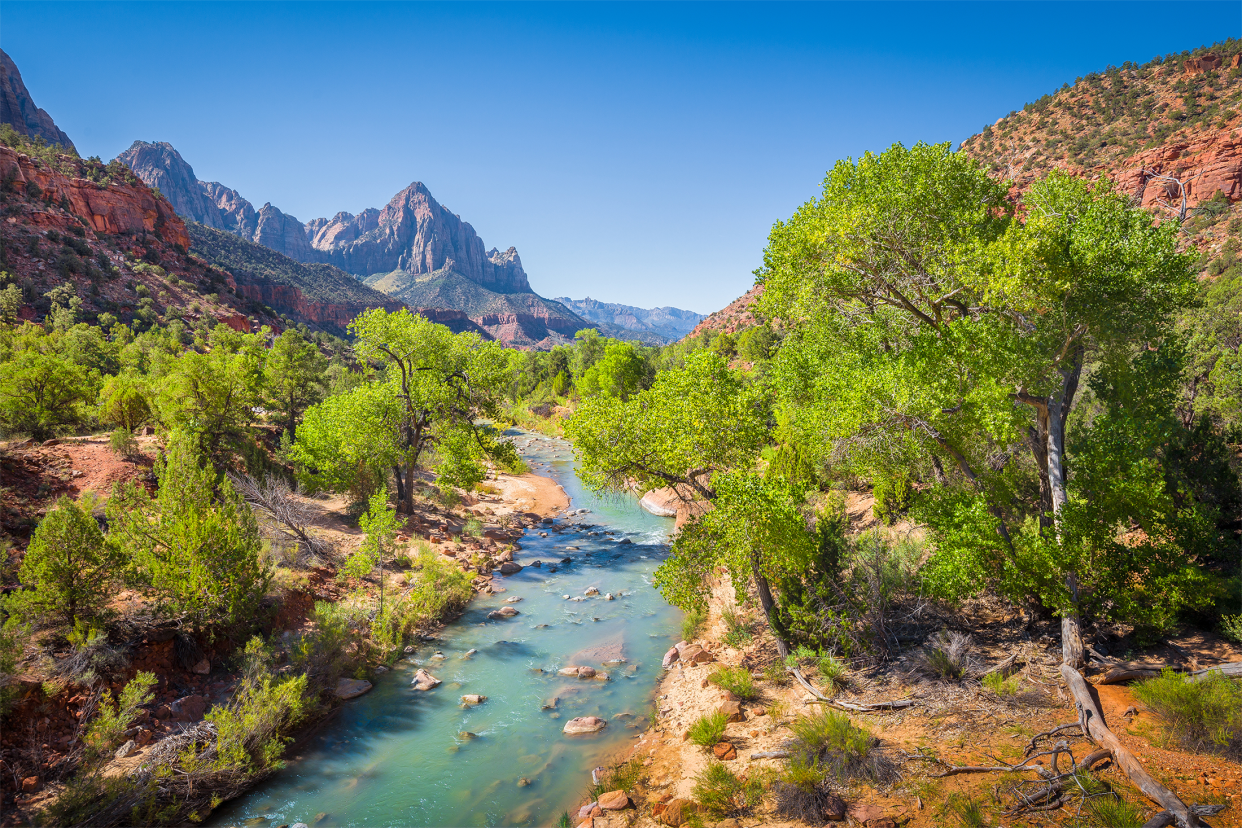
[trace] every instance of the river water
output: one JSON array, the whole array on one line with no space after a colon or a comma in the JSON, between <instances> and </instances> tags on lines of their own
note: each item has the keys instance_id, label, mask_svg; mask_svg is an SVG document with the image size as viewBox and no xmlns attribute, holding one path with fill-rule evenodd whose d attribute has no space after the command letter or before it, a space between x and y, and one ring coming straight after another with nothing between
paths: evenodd
<instances>
[{"instance_id":1,"label":"river water","mask_svg":"<svg viewBox=\"0 0 1242 828\"><path fill-rule=\"evenodd\" d=\"M495 579L507 592L476 598L461 618L377 680L370 693L344 704L342 710L271 779L216 811L212 825L276 826L304 822L315 828L338 826L547 826L577 804L590 783L590 770L613 759L647 728L663 654L676 640L681 616L651 586L652 572L665 556L673 521L648 514L630 496L596 497L579 482L569 443L515 430L510 433L533 470L560 483L572 499L570 510L589 509L589 513L557 520L547 539L528 529L516 559L527 568L511 577ZM609 721L602 733L586 736L563 736L562 727L571 717L594 715ZM555 675L558 667L586 664L609 673L609 681L569 679ZM409 684L420 665L444 682L430 692L415 691ZM516 595L518 617L490 621L486 615ZM462 694L483 694L488 701L470 709L459 704ZM600 596L584 597L590 586L599 589ZM541 709L555 697L555 709ZM624 664L604 663L620 656Z\"/></svg>"}]
</instances>

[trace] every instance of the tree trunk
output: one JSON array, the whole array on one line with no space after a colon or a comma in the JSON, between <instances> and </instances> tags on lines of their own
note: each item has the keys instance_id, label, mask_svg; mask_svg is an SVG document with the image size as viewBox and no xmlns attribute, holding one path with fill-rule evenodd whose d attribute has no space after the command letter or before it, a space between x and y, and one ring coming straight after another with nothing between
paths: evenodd
<instances>
[{"instance_id":1,"label":"tree trunk","mask_svg":"<svg viewBox=\"0 0 1242 828\"><path fill-rule=\"evenodd\" d=\"M1053 525L1058 543L1062 542L1060 514L1068 499L1065 474L1065 427L1075 394L1082 365L1082 351L1079 347L1069 356L1069 363L1060 368L1061 384L1049 398L1047 408L1047 474L1053 514ZM1077 573L1071 569L1064 575L1071 606L1062 615L1062 641L1063 663L1077 670L1086 665L1079 610L1079 594Z\"/></svg>"},{"instance_id":2,"label":"tree trunk","mask_svg":"<svg viewBox=\"0 0 1242 828\"><path fill-rule=\"evenodd\" d=\"M414 515L413 504L413 495L415 472L415 463L412 461L406 464L406 483L403 500L403 510L406 515Z\"/></svg>"},{"instance_id":3,"label":"tree trunk","mask_svg":"<svg viewBox=\"0 0 1242 828\"><path fill-rule=\"evenodd\" d=\"M752 557L752 575L756 583L757 590L768 625L777 643L778 654L783 658L790 654L790 648L779 631L779 626L774 620L776 608L774 599L768 582L761 572L757 562Z\"/></svg>"},{"instance_id":4,"label":"tree trunk","mask_svg":"<svg viewBox=\"0 0 1242 828\"><path fill-rule=\"evenodd\" d=\"M404 508L406 486L403 480L401 468L399 465L393 467L395 481L397 492L397 500L400 507Z\"/></svg>"}]
</instances>

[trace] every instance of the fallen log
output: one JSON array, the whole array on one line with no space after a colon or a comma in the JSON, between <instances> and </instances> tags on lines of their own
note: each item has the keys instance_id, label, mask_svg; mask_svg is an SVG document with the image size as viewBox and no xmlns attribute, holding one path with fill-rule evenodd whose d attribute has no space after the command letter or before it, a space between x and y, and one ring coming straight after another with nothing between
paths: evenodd
<instances>
[{"instance_id":1,"label":"fallen log","mask_svg":"<svg viewBox=\"0 0 1242 828\"><path fill-rule=\"evenodd\" d=\"M1082 732L1100 747L1109 750L1115 763L1142 793L1172 815L1179 828L1198 828L1203 825L1196 814L1171 791L1150 775L1134 755L1124 747L1108 727L1086 681L1077 670L1066 664L1061 664L1060 671L1075 700Z\"/></svg>"},{"instance_id":2,"label":"fallen log","mask_svg":"<svg viewBox=\"0 0 1242 828\"><path fill-rule=\"evenodd\" d=\"M1167 670L1178 672L1186 672L1185 665L1165 663L1156 665L1119 665L1113 668L1095 683L1100 684L1117 684L1140 679L1145 679L1157 677ZM1217 673L1229 678L1242 678L1242 662L1231 662L1188 672L1193 680L1201 680L1210 674Z\"/></svg>"},{"instance_id":3,"label":"fallen log","mask_svg":"<svg viewBox=\"0 0 1242 828\"><path fill-rule=\"evenodd\" d=\"M907 708L914 706L914 700L910 699L859 704L835 700L820 693L802 674L797 668L788 668L788 672L792 674L803 687L816 697L813 703L822 703L843 710L860 713L868 713Z\"/></svg>"},{"instance_id":4,"label":"fallen log","mask_svg":"<svg viewBox=\"0 0 1242 828\"><path fill-rule=\"evenodd\" d=\"M1201 680L1214 673L1218 673L1229 678L1242 678L1242 662L1232 662L1221 664L1211 667L1194 671L1191 674L1193 680Z\"/></svg>"}]
</instances>

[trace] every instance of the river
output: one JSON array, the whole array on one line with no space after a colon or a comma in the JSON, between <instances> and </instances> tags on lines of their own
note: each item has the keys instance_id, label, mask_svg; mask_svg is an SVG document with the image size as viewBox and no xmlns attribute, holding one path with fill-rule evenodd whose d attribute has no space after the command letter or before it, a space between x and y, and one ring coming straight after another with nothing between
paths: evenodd
<instances>
[{"instance_id":1,"label":"river","mask_svg":"<svg viewBox=\"0 0 1242 828\"><path fill-rule=\"evenodd\" d=\"M587 509L587 513L555 521L561 532L528 530L516 559L525 570L497 581L507 592L476 598L462 617L377 679L373 691L349 703L272 778L215 812L211 825L276 826L304 822L315 828L339 826L547 826L576 805L590 783L590 769L614 759L647 728L663 654L676 641L681 615L651 587L651 574L667 553L666 541L674 521L650 515L630 496L599 497L585 489L577 477L571 447L566 441L514 430L510 433L533 470L559 482L571 498L570 510ZM593 715L609 720L601 734L566 737L561 728L572 717ZM607 681L559 678L558 667L587 664L611 674ZM423 693L409 686L420 665L444 682ZM517 596L518 617L489 621L487 614ZM472 709L460 705L461 694L484 694L488 701ZM584 596L590 586L599 590L599 596ZM625 663L603 663L619 655ZM543 709L555 697L555 709Z\"/></svg>"}]
</instances>

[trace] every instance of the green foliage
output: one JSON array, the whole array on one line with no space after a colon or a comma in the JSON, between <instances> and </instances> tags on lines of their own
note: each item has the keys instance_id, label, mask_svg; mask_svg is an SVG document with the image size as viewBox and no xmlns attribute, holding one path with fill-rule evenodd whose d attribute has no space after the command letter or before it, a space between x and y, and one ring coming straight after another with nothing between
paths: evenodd
<instances>
[{"instance_id":1,"label":"green foliage","mask_svg":"<svg viewBox=\"0 0 1242 828\"><path fill-rule=\"evenodd\" d=\"M17 617L29 622L53 624L71 630L79 620L101 617L112 594L115 560L106 548L104 537L90 511L94 503L87 501L80 505L67 497L61 497L36 528L17 576L26 589L11 593L4 607Z\"/></svg>"},{"instance_id":2,"label":"green foliage","mask_svg":"<svg viewBox=\"0 0 1242 828\"><path fill-rule=\"evenodd\" d=\"M799 443L785 442L777 450L765 473L765 478L775 479L780 478L796 489L802 491L818 488L818 474L808 458L808 453Z\"/></svg>"},{"instance_id":3,"label":"green foliage","mask_svg":"<svg viewBox=\"0 0 1242 828\"><path fill-rule=\"evenodd\" d=\"M1012 696L1017 694L1021 687L1021 681L1019 677L1013 676L1007 678L999 672L993 672L985 675L981 681L983 688L998 696Z\"/></svg>"},{"instance_id":4,"label":"green foliage","mask_svg":"<svg viewBox=\"0 0 1242 828\"><path fill-rule=\"evenodd\" d=\"M183 761L191 768L210 762L213 770L255 775L281 766L280 761L287 740L283 737L304 717L307 679L304 675L279 679L272 673L270 655L258 637L250 639L245 651L243 675L236 692L226 704L213 708L205 718L216 726L217 734L214 758L201 755Z\"/></svg>"},{"instance_id":5,"label":"green foliage","mask_svg":"<svg viewBox=\"0 0 1242 828\"><path fill-rule=\"evenodd\" d=\"M110 752L119 747L125 732L139 712L141 707L149 703L153 697L152 688L158 683L154 673L140 671L122 690L120 698L114 703L111 690L104 689L95 717L90 721L83 737L86 754L83 762L89 767L108 759Z\"/></svg>"},{"instance_id":6,"label":"green foliage","mask_svg":"<svg viewBox=\"0 0 1242 828\"><path fill-rule=\"evenodd\" d=\"M261 543L255 517L225 477L217 487L214 473L202 463L191 438L182 432L171 433L166 453L155 465L160 488L154 500L136 483L118 484L107 506L113 536L129 558L135 580L153 595L161 609L171 617L182 619L199 631L210 625L245 626L253 619L272 574L260 560Z\"/></svg>"},{"instance_id":7,"label":"green foliage","mask_svg":"<svg viewBox=\"0 0 1242 828\"><path fill-rule=\"evenodd\" d=\"M759 698L759 690L754 684L750 671L743 667L720 667L708 676L708 681L733 694L743 701L753 700Z\"/></svg>"},{"instance_id":8,"label":"green foliage","mask_svg":"<svg viewBox=\"0 0 1242 828\"><path fill-rule=\"evenodd\" d=\"M109 447L118 455L125 458L132 458L139 455L139 449L138 444L132 432L123 428L118 428L109 434Z\"/></svg>"},{"instance_id":9,"label":"green foliage","mask_svg":"<svg viewBox=\"0 0 1242 828\"><path fill-rule=\"evenodd\" d=\"M601 395L612 398L627 399L639 389L645 378L646 366L638 347L634 343L615 340L606 340L603 355L584 371L577 384L580 391L586 395Z\"/></svg>"},{"instance_id":10,"label":"green foliage","mask_svg":"<svg viewBox=\"0 0 1242 828\"><path fill-rule=\"evenodd\" d=\"M131 433L150 418L151 412L147 397L147 391L141 377L136 372L128 371L123 373L106 377L99 392L97 415L101 421Z\"/></svg>"},{"instance_id":11,"label":"green foliage","mask_svg":"<svg viewBox=\"0 0 1242 828\"><path fill-rule=\"evenodd\" d=\"M841 783L857 779L874 783L891 781L895 776L893 764L878 750L879 741L869 732L854 725L846 715L832 710L822 710L796 719L789 725L794 735L792 753L806 765L818 768L826 778L830 777Z\"/></svg>"},{"instance_id":12,"label":"green foliage","mask_svg":"<svg viewBox=\"0 0 1242 828\"><path fill-rule=\"evenodd\" d=\"M875 500L872 510L874 516L885 524L891 526L909 509L913 499L913 489L907 475L900 473L890 477L881 477L874 483L873 492Z\"/></svg>"},{"instance_id":13,"label":"green foliage","mask_svg":"<svg viewBox=\"0 0 1242 828\"><path fill-rule=\"evenodd\" d=\"M682 639L686 641L693 641L700 629L707 619L707 611L705 606L695 605L686 610L682 623Z\"/></svg>"},{"instance_id":14,"label":"green foliage","mask_svg":"<svg viewBox=\"0 0 1242 828\"><path fill-rule=\"evenodd\" d=\"M1235 758L1242 757L1242 685L1215 672L1196 678L1166 670L1161 676L1137 683L1133 687L1135 697L1154 711L1164 724L1170 739L1187 751L1219 753Z\"/></svg>"},{"instance_id":15,"label":"green foliage","mask_svg":"<svg viewBox=\"0 0 1242 828\"><path fill-rule=\"evenodd\" d=\"M760 803L763 793L763 783L759 778L741 779L723 763L713 759L695 778L692 795L706 813L717 818L748 811Z\"/></svg>"},{"instance_id":16,"label":"green foliage","mask_svg":"<svg viewBox=\"0 0 1242 828\"><path fill-rule=\"evenodd\" d=\"M844 684L847 676L848 670L845 664L830 655L826 655L817 659L816 668L828 692L831 693Z\"/></svg>"},{"instance_id":17,"label":"green foliage","mask_svg":"<svg viewBox=\"0 0 1242 828\"><path fill-rule=\"evenodd\" d=\"M690 741L702 747L709 748L718 743L724 735L728 722L727 716L718 710L698 718L692 723L688 729Z\"/></svg>"},{"instance_id":18,"label":"green foliage","mask_svg":"<svg viewBox=\"0 0 1242 828\"><path fill-rule=\"evenodd\" d=\"M1221 634L1229 640L1237 644L1242 644L1242 615L1229 615L1222 617L1221 624Z\"/></svg>"},{"instance_id":19,"label":"green foliage","mask_svg":"<svg viewBox=\"0 0 1242 828\"><path fill-rule=\"evenodd\" d=\"M984 807L980 802L968 796L957 794L953 794L946 803L946 811L953 815L962 828L985 828L988 824Z\"/></svg>"},{"instance_id":20,"label":"green foliage","mask_svg":"<svg viewBox=\"0 0 1242 828\"><path fill-rule=\"evenodd\" d=\"M7 680L7 678L18 674L26 643L30 640L29 627L20 623L16 618L8 618L0 627L0 719L6 717L14 701L21 692L20 686Z\"/></svg>"},{"instance_id":21,"label":"green foliage","mask_svg":"<svg viewBox=\"0 0 1242 828\"><path fill-rule=\"evenodd\" d=\"M742 646L754 637L744 616L729 608L722 610L722 617L726 626L726 632L721 641L728 646L737 648Z\"/></svg>"},{"instance_id":22,"label":"green foliage","mask_svg":"<svg viewBox=\"0 0 1242 828\"><path fill-rule=\"evenodd\" d=\"M274 341L267 355L264 372L265 407L272 412L292 437L306 409L320 401L324 395L324 376L329 362L313 341L308 341L298 329L287 329Z\"/></svg>"},{"instance_id":23,"label":"green foliage","mask_svg":"<svg viewBox=\"0 0 1242 828\"><path fill-rule=\"evenodd\" d=\"M1133 803L1114 795L1093 797L1087 801L1085 808L1090 824L1095 828L1141 828L1147 821L1143 811Z\"/></svg>"},{"instance_id":24,"label":"green foliage","mask_svg":"<svg viewBox=\"0 0 1242 828\"><path fill-rule=\"evenodd\" d=\"M97 374L56 354L30 348L21 351L0 365L0 426L9 433L23 433L40 440L87 423L89 416L89 403L93 401L98 381Z\"/></svg>"}]
</instances>

